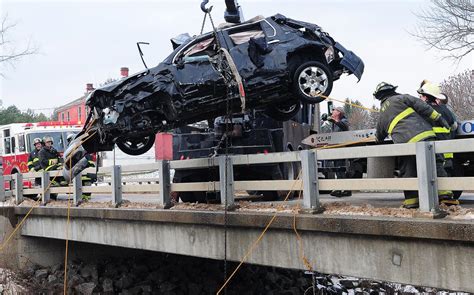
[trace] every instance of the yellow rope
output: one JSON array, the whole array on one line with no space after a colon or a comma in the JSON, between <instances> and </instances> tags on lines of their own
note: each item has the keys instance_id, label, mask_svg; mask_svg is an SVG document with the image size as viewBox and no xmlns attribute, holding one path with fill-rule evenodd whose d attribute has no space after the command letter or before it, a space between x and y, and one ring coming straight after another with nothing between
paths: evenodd
<instances>
[{"instance_id":1,"label":"yellow rope","mask_svg":"<svg viewBox=\"0 0 474 295\"><path fill-rule=\"evenodd\" d=\"M274 213L274 214L270 220L267 224L262 232L249 249L241 260L239 264L232 273L226 280L220 288L216 294L220 294L228 284L248 258L262 239L265 234L278 215L278 211ZM308 270L312 271L311 265L309 261L305 256L301 237L297 230L296 225L296 212L294 216L293 226L299 245L300 256L302 260L304 265L308 268ZM338 145L326 146L319 148L314 148L315 150L322 149L326 149L339 147L346 146L358 143L366 142L374 138L368 138L359 141L355 141L343 143ZM282 202L287 202L289 197L294 190L294 188L297 182L301 177L301 170L297 178L294 182L290 190L285 198ZM301 191L300 189L299 198L301 197Z\"/></svg>"},{"instance_id":2,"label":"yellow rope","mask_svg":"<svg viewBox=\"0 0 474 295\"><path fill-rule=\"evenodd\" d=\"M39 198L33 206L29 210L22 219L20 223L15 227L8 237L0 246L0 252L2 251L14 235L21 227L33 210L35 208L40 204L41 198ZM66 230L66 240L65 261L64 284L64 294L67 294L67 268L68 246L68 231L70 216L70 199L68 199L67 221ZM66 160L70 162L70 168L72 163L72 155L81 145L94 136L96 132L94 132L88 136L83 140L81 141L79 145L74 148L70 155ZM49 189L54 181L58 176L60 174L56 174L49 183L49 185L43 191L43 193ZM93 124L94 120L89 125L85 132L86 133L91 129ZM72 175L72 169L70 169L70 179Z\"/></svg>"},{"instance_id":3,"label":"yellow rope","mask_svg":"<svg viewBox=\"0 0 474 295\"><path fill-rule=\"evenodd\" d=\"M69 232L68 232L70 220L70 198L68 198L67 215L67 219L65 233L65 248L64 269L63 291L64 295L68 294L67 293L67 271L68 251L68 247L69 241L68 236ZM70 154L68 159L65 160L68 161L69 159L70 175L69 179L70 178L72 181L72 157L74 153L81 145L94 136L96 132L93 132L93 133L80 142L80 144L76 146ZM86 131L85 133L89 132L88 131L92 126L92 124L95 120L94 119ZM73 188L71 186L70 188L70 194L72 193L71 189Z\"/></svg>"},{"instance_id":4,"label":"yellow rope","mask_svg":"<svg viewBox=\"0 0 474 295\"><path fill-rule=\"evenodd\" d=\"M342 103L355 107L366 110L370 112L379 112L381 111L372 108L368 108L361 105L355 104L348 101L336 99L331 97L322 95L317 95L319 96L323 98L324 98L324 100L336 101Z\"/></svg>"},{"instance_id":5,"label":"yellow rope","mask_svg":"<svg viewBox=\"0 0 474 295\"><path fill-rule=\"evenodd\" d=\"M34 208L38 207L39 204L42 199L42 197L37 200L25 215L21 221L17 225L12 232L8 237L0 246L0 252L3 251L4 248L14 235L21 227L26 220L26 218L30 215ZM43 194L44 196L44 192L48 190L53 182L56 178L58 175L57 173L50 182L48 186L43 190Z\"/></svg>"},{"instance_id":6,"label":"yellow rope","mask_svg":"<svg viewBox=\"0 0 474 295\"><path fill-rule=\"evenodd\" d=\"M217 294L220 294L222 291L230 281L237 272L253 251L255 248L259 243L268 229L276 218L278 213L278 211L274 213L274 214L270 220L267 224L262 232L257 239L252 245L241 260L239 264L227 279L218 291ZM299 179L301 175L301 170L300 173L297 178L293 184L290 190L286 196L283 202L286 202L294 189L295 186L297 182L295 182Z\"/></svg>"}]
</instances>

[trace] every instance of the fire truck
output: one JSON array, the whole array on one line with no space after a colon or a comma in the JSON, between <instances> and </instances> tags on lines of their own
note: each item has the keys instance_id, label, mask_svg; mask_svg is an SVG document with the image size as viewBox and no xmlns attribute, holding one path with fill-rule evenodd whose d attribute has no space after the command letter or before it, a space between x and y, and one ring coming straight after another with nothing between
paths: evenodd
<instances>
[{"instance_id":1,"label":"fire truck","mask_svg":"<svg viewBox=\"0 0 474 295\"><path fill-rule=\"evenodd\" d=\"M52 121L50 122L26 123L14 123L0 126L0 155L1 165L4 175L14 174L19 172L24 173L28 172L27 162L29 154L34 148L33 142L34 138L42 138L46 136L51 136L54 142L54 146L61 155L67 146L66 138L69 133L77 133L84 127L76 122L60 122Z\"/></svg>"}]
</instances>

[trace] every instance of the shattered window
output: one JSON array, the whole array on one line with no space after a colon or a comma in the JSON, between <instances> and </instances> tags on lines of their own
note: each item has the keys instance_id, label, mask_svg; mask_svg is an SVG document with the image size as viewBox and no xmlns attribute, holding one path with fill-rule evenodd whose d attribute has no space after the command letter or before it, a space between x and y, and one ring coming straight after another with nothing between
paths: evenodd
<instances>
[{"instance_id":1,"label":"shattered window","mask_svg":"<svg viewBox=\"0 0 474 295\"><path fill-rule=\"evenodd\" d=\"M187 57L197 56L206 55L210 56L214 55L216 51L215 52L214 45L215 45L214 38L209 38L196 43L189 48L184 52L184 56Z\"/></svg>"},{"instance_id":2,"label":"shattered window","mask_svg":"<svg viewBox=\"0 0 474 295\"><path fill-rule=\"evenodd\" d=\"M256 38L264 37L264 34L262 30L250 30L248 31L238 32L231 34L229 34L229 36L235 45L239 45L250 41L251 38L258 39Z\"/></svg>"}]
</instances>

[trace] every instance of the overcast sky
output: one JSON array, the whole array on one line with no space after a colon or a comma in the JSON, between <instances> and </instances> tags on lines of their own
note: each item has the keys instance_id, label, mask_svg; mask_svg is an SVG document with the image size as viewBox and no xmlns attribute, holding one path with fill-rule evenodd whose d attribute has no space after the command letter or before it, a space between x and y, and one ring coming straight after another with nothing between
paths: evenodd
<instances>
[{"instance_id":1,"label":"overcast sky","mask_svg":"<svg viewBox=\"0 0 474 295\"><path fill-rule=\"evenodd\" d=\"M6 78L0 78L0 91L4 106L15 104L21 109L37 109L52 108L66 103L83 95L86 83L94 83L94 87L110 78L118 78L120 67L130 67L130 74L144 69L136 48L136 41L146 41L152 44L143 50L148 66L158 65L172 50L169 39L181 33L188 32L192 35L199 33L203 15L199 8L200 0L190 1L179 0L127 1L108 0L96 1L38 1L0 0L0 14L7 13L10 20L18 24L8 37L19 47L30 41L39 48L39 54L25 58L12 67L6 67ZM284 1L240 0L246 19L259 15L268 16L279 13L292 18L318 24L336 40L361 57L365 64L365 72L360 82L353 76L344 76L335 83L331 96L341 100L347 97L360 100L369 107L374 103L372 92L379 81L386 81L399 85L400 92L414 94L419 82L424 79L440 82L449 76L474 67L473 55L469 56L458 64L441 59L442 55L436 51L428 51L407 32L414 29L417 20L413 13L429 6L429 1L416 0L394 1L348 1L288 0ZM214 7L213 16L216 23L223 22L224 0L209 0ZM209 23L206 31L210 30Z\"/></svg>"}]
</instances>

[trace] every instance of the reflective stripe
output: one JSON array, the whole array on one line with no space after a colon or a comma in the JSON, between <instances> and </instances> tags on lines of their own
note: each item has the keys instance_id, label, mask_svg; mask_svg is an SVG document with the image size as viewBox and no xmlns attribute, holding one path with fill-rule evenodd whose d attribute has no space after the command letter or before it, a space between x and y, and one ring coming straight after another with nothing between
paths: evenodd
<instances>
[{"instance_id":1,"label":"reflective stripe","mask_svg":"<svg viewBox=\"0 0 474 295\"><path fill-rule=\"evenodd\" d=\"M45 171L48 171L54 168L56 165L51 165L46 168L45 167Z\"/></svg>"},{"instance_id":2,"label":"reflective stripe","mask_svg":"<svg viewBox=\"0 0 474 295\"><path fill-rule=\"evenodd\" d=\"M430 118L431 119L435 121L440 117L440 114L436 111L435 110L431 113Z\"/></svg>"},{"instance_id":3,"label":"reflective stripe","mask_svg":"<svg viewBox=\"0 0 474 295\"><path fill-rule=\"evenodd\" d=\"M397 115L391 122L388 129L388 133L391 134L393 130L398 123L398 122L412 113L414 113L415 112L413 108L409 107Z\"/></svg>"},{"instance_id":4,"label":"reflective stripe","mask_svg":"<svg viewBox=\"0 0 474 295\"><path fill-rule=\"evenodd\" d=\"M419 198L411 198L409 199L405 199L403 202L404 205L412 205L419 204Z\"/></svg>"},{"instance_id":5,"label":"reflective stripe","mask_svg":"<svg viewBox=\"0 0 474 295\"><path fill-rule=\"evenodd\" d=\"M436 134L431 130L429 130L421 133L411 138L408 142L409 143L414 143L430 137L436 137Z\"/></svg>"},{"instance_id":6,"label":"reflective stripe","mask_svg":"<svg viewBox=\"0 0 474 295\"><path fill-rule=\"evenodd\" d=\"M443 156L444 154L444 158L448 159L452 159L454 156L454 154L452 153L444 153Z\"/></svg>"},{"instance_id":7,"label":"reflective stripe","mask_svg":"<svg viewBox=\"0 0 474 295\"><path fill-rule=\"evenodd\" d=\"M31 161L27 162L27 166L34 164L32 163L34 162Z\"/></svg>"},{"instance_id":8,"label":"reflective stripe","mask_svg":"<svg viewBox=\"0 0 474 295\"><path fill-rule=\"evenodd\" d=\"M37 157L33 159L33 162L35 162L39 161L39 157L38 159Z\"/></svg>"},{"instance_id":9,"label":"reflective stripe","mask_svg":"<svg viewBox=\"0 0 474 295\"><path fill-rule=\"evenodd\" d=\"M444 127L433 127L432 130L436 133L450 133L450 130Z\"/></svg>"}]
</instances>

